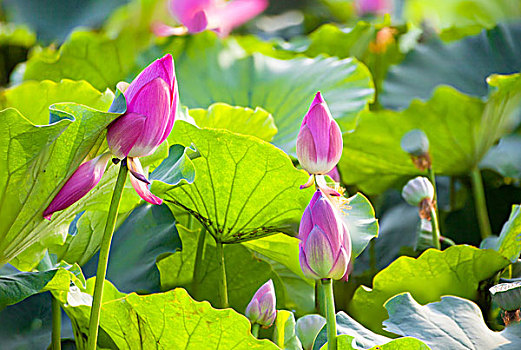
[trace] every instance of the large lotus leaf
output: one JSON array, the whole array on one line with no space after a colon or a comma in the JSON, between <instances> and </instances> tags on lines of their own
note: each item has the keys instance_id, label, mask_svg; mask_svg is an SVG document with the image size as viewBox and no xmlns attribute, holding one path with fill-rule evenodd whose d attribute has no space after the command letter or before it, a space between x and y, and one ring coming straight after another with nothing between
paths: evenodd
<instances>
[{"instance_id":1,"label":"large lotus leaf","mask_svg":"<svg viewBox=\"0 0 521 350\"><path fill-rule=\"evenodd\" d=\"M178 224L177 226L182 245L182 250L158 261L157 265L160 272L161 284L162 289L169 289L181 286L186 287L197 300L207 300L214 304L219 302L218 296L215 292L219 287L219 268L215 242L206 232L202 250L203 257L201 263L198 267L201 279L194 282L194 269L198 242L201 234L200 230L190 231ZM280 279L268 263L259 259L250 251L241 245L225 245L224 251L229 301L231 307L240 312L244 312L251 298L260 286L270 279L274 281L280 306L285 306L286 293Z\"/></svg>"},{"instance_id":2,"label":"large lotus leaf","mask_svg":"<svg viewBox=\"0 0 521 350\"><path fill-rule=\"evenodd\" d=\"M518 205L514 205L508 221L504 225L499 236L488 237L487 239L483 241L481 247L486 248L497 250L502 255L513 263L515 263L519 258L521 251L521 207Z\"/></svg>"},{"instance_id":3,"label":"large lotus leaf","mask_svg":"<svg viewBox=\"0 0 521 350\"><path fill-rule=\"evenodd\" d=\"M443 296L439 302L435 302L421 306L408 292L396 296L389 300L385 305L390 317L384 322L385 330L399 335L416 337L424 342L434 350L450 349L459 350L499 349L504 350L513 350L521 348L521 323L513 324L500 332L491 331L485 323L480 309L476 304L468 300L453 296Z\"/></svg>"},{"instance_id":4,"label":"large lotus leaf","mask_svg":"<svg viewBox=\"0 0 521 350\"><path fill-rule=\"evenodd\" d=\"M0 122L4 131L0 148L3 155L0 170L0 188L3 194L0 203L3 220L0 224L0 263L5 263L36 242L45 246L47 240L57 236L63 239L69 222L73 219L73 216L65 216L63 211L50 222L43 219L42 212L59 190L68 177L72 174L91 151L98 149L104 139L104 132L109 123L125 111L104 112L88 107L72 103L55 104L51 109L51 120L56 122L46 126L35 126L14 109L7 109L1 112ZM125 99L123 95L118 94L117 100ZM30 264L37 264L38 259Z\"/></svg>"},{"instance_id":5,"label":"large lotus leaf","mask_svg":"<svg viewBox=\"0 0 521 350\"><path fill-rule=\"evenodd\" d=\"M103 93L100 92L94 88L87 81L74 81L65 79L58 83L51 81L34 82L36 81L25 82L12 88L6 89L0 92L0 109L11 107L16 108L19 112L33 123L37 125L46 125L49 121L49 106L55 103L64 102L73 102L91 107L100 110L108 110L114 98L113 93L109 90Z\"/></svg>"},{"instance_id":6,"label":"large lotus leaf","mask_svg":"<svg viewBox=\"0 0 521 350\"><path fill-rule=\"evenodd\" d=\"M322 91L334 117L343 125L345 130L352 128L352 123L359 111L367 108L367 104L373 97L373 87L370 73L366 67L353 59L340 60L333 58L318 57L314 59L300 57L288 60L281 60L257 54L246 55L233 40L221 42L214 33L206 32L186 39L178 39L167 49L175 55L177 76L183 104L191 108L206 108L216 101L253 108L261 107L273 115L278 131L272 142L289 153L293 151L301 122L317 91Z\"/></svg>"},{"instance_id":7,"label":"large lotus leaf","mask_svg":"<svg viewBox=\"0 0 521 350\"><path fill-rule=\"evenodd\" d=\"M126 295L117 292L109 282L105 282L103 308L101 315L100 326L101 331L106 334L105 343L112 341L114 347L120 349L154 348L165 349L199 349L203 348L222 349L278 349L274 344L266 340L257 340L250 334L250 323L246 318L231 309L219 310L212 308L208 302L195 302L184 289L176 289L168 292L141 296L134 293ZM86 335L88 326L90 307L86 305L81 305L74 307L65 305L65 310L77 326L76 332L82 337ZM92 293L95 279L90 279L87 283L87 289L82 292ZM57 296L64 302L64 293Z\"/></svg>"},{"instance_id":8,"label":"large lotus leaf","mask_svg":"<svg viewBox=\"0 0 521 350\"><path fill-rule=\"evenodd\" d=\"M408 54L402 63L391 68L384 83L384 87L380 100L385 107L396 109L406 108L414 98L429 99L438 84L449 85L466 94L483 97L489 93L485 78L491 74L512 74L521 70L521 43L517 39L521 34L521 22L517 22L510 24L499 24L496 28L482 32L478 35L447 44L442 43L439 39L432 39L425 43L418 44L416 48Z\"/></svg>"},{"instance_id":9,"label":"large lotus leaf","mask_svg":"<svg viewBox=\"0 0 521 350\"><path fill-rule=\"evenodd\" d=\"M125 79L134 66L138 42L130 33L121 35L114 39L109 38L102 34L80 31L73 33L57 52L49 48L35 54L28 60L23 77L24 80L50 80L58 82L63 79L82 80L88 81L97 89L102 90L109 88L113 89L119 81Z\"/></svg>"},{"instance_id":10,"label":"large lotus leaf","mask_svg":"<svg viewBox=\"0 0 521 350\"><path fill-rule=\"evenodd\" d=\"M419 340L414 338L399 338L391 341L382 345L378 345L370 348L369 350L427 350L430 348ZM358 350L358 347L353 347L353 342L355 339L354 337L347 335L340 335L337 339L337 349L342 350ZM327 350L328 348L327 343L320 349Z\"/></svg>"},{"instance_id":11,"label":"large lotus leaf","mask_svg":"<svg viewBox=\"0 0 521 350\"><path fill-rule=\"evenodd\" d=\"M426 251L416 259L402 256L381 271L374 277L372 289L361 285L355 292L349 307L350 314L371 330L378 332L382 331L381 325L387 314L383 306L387 300L397 294L404 292L410 292L421 304L439 300L442 295L455 295L471 299L477 298L479 283L491 277L511 262L496 251L479 249L471 246L457 245L442 251L431 249Z\"/></svg>"},{"instance_id":12,"label":"large lotus leaf","mask_svg":"<svg viewBox=\"0 0 521 350\"><path fill-rule=\"evenodd\" d=\"M477 34L482 28L489 29L495 26L498 21L509 19L517 19L521 14L521 6L517 1L505 0L497 0L493 1L485 0L412 0L405 2L404 9L404 17L417 25L425 22L440 32L443 39L450 40L458 39L467 35Z\"/></svg>"},{"instance_id":13,"label":"large lotus leaf","mask_svg":"<svg viewBox=\"0 0 521 350\"><path fill-rule=\"evenodd\" d=\"M289 157L277 147L253 137L234 134L226 130L214 129L200 129L186 122L177 121L170 137L177 143L189 146L193 143L201 156L193 160L197 175L193 184L170 189L165 193L165 199L187 210L202 223L216 240L225 243L234 243L258 238L279 232L286 232L291 234L295 232L303 212L312 194L312 190L300 190L299 186L307 181L308 175L303 171L295 169ZM157 186L158 191L162 190Z\"/></svg>"},{"instance_id":14,"label":"large lotus leaf","mask_svg":"<svg viewBox=\"0 0 521 350\"><path fill-rule=\"evenodd\" d=\"M374 248L376 260L376 267L378 271L386 267L397 258L401 255L402 248L406 248L414 249L417 239L420 220L417 208L405 203L392 205L393 207L385 211L379 220L380 226L378 237L374 241ZM355 272L362 272L368 270L371 266L371 252L366 249L358 258L355 263Z\"/></svg>"},{"instance_id":15,"label":"large lotus leaf","mask_svg":"<svg viewBox=\"0 0 521 350\"><path fill-rule=\"evenodd\" d=\"M467 96L449 87L439 87L432 98L426 103L416 100L405 110L398 112L386 110L371 112L361 112L357 128L354 132L344 135L344 153L339 165L343 179L346 183L359 185L365 191L371 193L381 192L391 186L403 184L407 178L422 173L415 168L408 154L401 149L400 141L404 134L413 129L422 129L429 139L433 166L436 172L445 175L459 175L466 174L477 166L482 158L494 143L517 123L514 117L521 100L521 75L515 74L508 76L492 76L488 78L491 91L488 101L484 102L477 98Z\"/></svg>"},{"instance_id":16,"label":"large lotus leaf","mask_svg":"<svg viewBox=\"0 0 521 350\"><path fill-rule=\"evenodd\" d=\"M160 256L174 252L181 248L181 242L177 231L175 219L166 205L157 206L146 203L135 209L114 234L111 251L110 262L107 271L107 278L123 292L139 291L156 292L160 290L160 276L156 261Z\"/></svg>"},{"instance_id":17,"label":"large lotus leaf","mask_svg":"<svg viewBox=\"0 0 521 350\"><path fill-rule=\"evenodd\" d=\"M517 134L505 135L500 139L498 144L493 146L485 156L480 163L480 168L493 170L504 177L512 179L518 182L521 178L521 153L517 150L521 149L521 135Z\"/></svg>"},{"instance_id":18,"label":"large lotus leaf","mask_svg":"<svg viewBox=\"0 0 521 350\"><path fill-rule=\"evenodd\" d=\"M273 339L274 343L282 349L289 350L302 350L302 346L300 341L296 334L295 327L296 325L295 318L292 312L285 310L277 310L277 317L274 326Z\"/></svg>"},{"instance_id":19,"label":"large lotus leaf","mask_svg":"<svg viewBox=\"0 0 521 350\"><path fill-rule=\"evenodd\" d=\"M226 129L236 133L255 136L266 141L271 141L277 132L277 128L274 121L273 116L261 108L252 109L245 107L236 107L221 103L216 103L209 106L207 110L203 109L190 109L189 114L199 127Z\"/></svg>"},{"instance_id":20,"label":"large lotus leaf","mask_svg":"<svg viewBox=\"0 0 521 350\"><path fill-rule=\"evenodd\" d=\"M408 337L396 339L389 338L372 332L360 324L344 312L341 311L336 314L338 341L338 349L344 350L359 349L369 349L373 350L384 349L394 350L395 349L412 350L429 349L426 345L417 339ZM327 329L325 325L317 336L312 350L327 349L324 345L327 341Z\"/></svg>"},{"instance_id":21,"label":"large lotus leaf","mask_svg":"<svg viewBox=\"0 0 521 350\"><path fill-rule=\"evenodd\" d=\"M32 295L49 290L59 290L68 291L72 281L76 284L82 284L81 280L77 278L74 270L80 271L78 266L72 266L69 268L55 268L45 271L39 272L24 272L0 276L0 311L8 305L12 305L21 301Z\"/></svg>"}]
</instances>

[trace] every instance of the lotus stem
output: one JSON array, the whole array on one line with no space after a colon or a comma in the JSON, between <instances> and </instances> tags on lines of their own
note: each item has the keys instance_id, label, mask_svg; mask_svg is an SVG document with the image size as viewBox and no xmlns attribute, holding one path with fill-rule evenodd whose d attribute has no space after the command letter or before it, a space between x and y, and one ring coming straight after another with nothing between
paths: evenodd
<instances>
[{"instance_id":1,"label":"lotus stem","mask_svg":"<svg viewBox=\"0 0 521 350\"><path fill-rule=\"evenodd\" d=\"M197 298L198 294L198 290L199 284L203 277L202 274L205 241L206 235L206 228L203 227L199 235L198 243L196 252L192 283L192 292L194 297Z\"/></svg>"},{"instance_id":2,"label":"lotus stem","mask_svg":"<svg viewBox=\"0 0 521 350\"><path fill-rule=\"evenodd\" d=\"M333 284L331 279L322 279L321 281L325 293L326 305L326 311L327 333L327 340L328 338L327 349L330 350L337 350L337 336L336 317L334 299L333 288Z\"/></svg>"},{"instance_id":3,"label":"lotus stem","mask_svg":"<svg viewBox=\"0 0 521 350\"><path fill-rule=\"evenodd\" d=\"M60 302L53 296L51 296L52 324L52 350L61 350L61 309Z\"/></svg>"},{"instance_id":4,"label":"lotus stem","mask_svg":"<svg viewBox=\"0 0 521 350\"><path fill-rule=\"evenodd\" d=\"M223 242L216 242L217 256L219 266L220 274L219 292L220 298L220 308L228 308L228 297L227 286L226 273L224 255Z\"/></svg>"},{"instance_id":5,"label":"lotus stem","mask_svg":"<svg viewBox=\"0 0 521 350\"><path fill-rule=\"evenodd\" d=\"M261 325L257 323L253 323L252 326L251 331L252 335L256 338L258 338L258 334L260 326Z\"/></svg>"},{"instance_id":6,"label":"lotus stem","mask_svg":"<svg viewBox=\"0 0 521 350\"><path fill-rule=\"evenodd\" d=\"M441 246L440 239L441 236L439 228L438 220L436 210L434 206L433 207L432 205L430 214L431 214L432 235L432 238L433 244L436 249L441 250Z\"/></svg>"},{"instance_id":7,"label":"lotus stem","mask_svg":"<svg viewBox=\"0 0 521 350\"><path fill-rule=\"evenodd\" d=\"M484 187L480 171L476 166L471 172L471 176L473 195L474 195L475 207L482 239L489 237L492 233L486 204L486 200L485 196Z\"/></svg>"},{"instance_id":8,"label":"lotus stem","mask_svg":"<svg viewBox=\"0 0 521 350\"><path fill-rule=\"evenodd\" d=\"M87 350L96 350L98 334L98 329L100 320L101 304L104 284L108 262L110 247L121 199L127 176L128 170L126 159L120 162L120 167L113 194L110 205L104 232L102 238L99 255L92 305L89 324L89 329Z\"/></svg>"}]
</instances>

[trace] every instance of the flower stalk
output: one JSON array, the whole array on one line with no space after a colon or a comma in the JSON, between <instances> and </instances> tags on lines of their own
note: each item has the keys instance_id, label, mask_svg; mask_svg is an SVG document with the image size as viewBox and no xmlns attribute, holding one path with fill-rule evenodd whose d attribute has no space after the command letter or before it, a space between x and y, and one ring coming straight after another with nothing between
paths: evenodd
<instances>
[{"instance_id":1,"label":"flower stalk","mask_svg":"<svg viewBox=\"0 0 521 350\"><path fill-rule=\"evenodd\" d=\"M203 227L199 235L198 243L196 252L194 269L193 274L192 286L192 290L193 296L197 298L199 284L203 278L202 273L203 275L202 267L203 265L202 260L203 262L204 253L205 241L207 233L205 227ZM192 217L190 214L190 218Z\"/></svg>"},{"instance_id":2,"label":"flower stalk","mask_svg":"<svg viewBox=\"0 0 521 350\"><path fill-rule=\"evenodd\" d=\"M89 329L87 350L96 350L100 317L103 288L107 269L110 247L112 238L115 227L117 215L119 208L127 176L128 170L126 159L123 159L120 163L120 167L113 194L110 205L104 232L102 238L100 249L92 304L89 325Z\"/></svg>"},{"instance_id":3,"label":"flower stalk","mask_svg":"<svg viewBox=\"0 0 521 350\"><path fill-rule=\"evenodd\" d=\"M51 300L52 322L52 350L61 350L61 307L59 301L53 296L51 296Z\"/></svg>"},{"instance_id":4,"label":"flower stalk","mask_svg":"<svg viewBox=\"0 0 521 350\"><path fill-rule=\"evenodd\" d=\"M258 338L259 328L260 330L260 324L256 323L252 324L251 332L254 337L257 338Z\"/></svg>"},{"instance_id":5,"label":"flower stalk","mask_svg":"<svg viewBox=\"0 0 521 350\"><path fill-rule=\"evenodd\" d=\"M489 237L492 233L486 203L484 188L480 171L476 166L471 172L471 178L473 194L474 195L475 207L482 239Z\"/></svg>"},{"instance_id":6,"label":"flower stalk","mask_svg":"<svg viewBox=\"0 0 521 350\"><path fill-rule=\"evenodd\" d=\"M219 268L220 274L219 293L220 299L220 308L228 308L228 298L227 285L226 272L224 256L224 248L222 242L216 242L216 249Z\"/></svg>"},{"instance_id":7,"label":"flower stalk","mask_svg":"<svg viewBox=\"0 0 521 350\"><path fill-rule=\"evenodd\" d=\"M334 300L333 287L332 279L327 278L320 281L322 285L325 293L326 307L327 336L328 341L327 345L329 350L337 350L337 338L336 317Z\"/></svg>"}]
</instances>

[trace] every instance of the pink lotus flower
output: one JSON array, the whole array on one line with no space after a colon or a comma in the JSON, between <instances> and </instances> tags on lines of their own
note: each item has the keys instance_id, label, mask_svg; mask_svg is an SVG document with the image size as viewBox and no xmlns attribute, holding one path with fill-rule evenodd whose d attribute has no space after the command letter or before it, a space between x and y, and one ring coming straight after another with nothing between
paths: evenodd
<instances>
[{"instance_id":1,"label":"pink lotus flower","mask_svg":"<svg viewBox=\"0 0 521 350\"><path fill-rule=\"evenodd\" d=\"M334 168L340 159L342 153L343 143L341 131L337 123L332 117L328 107L320 92L318 92L315 97L308 111L303 120L297 140L296 149L298 159L303 168L312 174L321 175L326 174Z\"/></svg>"},{"instance_id":2,"label":"pink lotus flower","mask_svg":"<svg viewBox=\"0 0 521 350\"><path fill-rule=\"evenodd\" d=\"M143 70L131 84L119 83L118 88L124 93L127 104L127 112L109 125L107 133L107 140L110 152L96 158L81 165L65 184L43 213L44 218L50 219L53 212L65 209L83 197L98 184L104 172L111 154L118 158L126 158L132 185L140 197L151 204L161 204L162 200L151 193L148 187L149 182L138 158L144 156L152 154L171 132L175 118L177 108L178 92L172 55L168 54L157 60Z\"/></svg>"},{"instance_id":3,"label":"pink lotus flower","mask_svg":"<svg viewBox=\"0 0 521 350\"><path fill-rule=\"evenodd\" d=\"M265 10L268 5L268 0L233 0L229 1L219 0L170 0L170 10L173 16L186 27L189 32L196 33L203 31L207 29L216 31L221 36L226 36L230 33L232 29L241 25L253 18ZM170 30L166 25L160 24L156 24L154 28L156 35L162 36L175 35L180 33L179 29L170 27Z\"/></svg>"},{"instance_id":4,"label":"pink lotus flower","mask_svg":"<svg viewBox=\"0 0 521 350\"><path fill-rule=\"evenodd\" d=\"M54 212L65 209L83 197L98 184L105 171L107 164L111 157L111 153L106 153L91 160L80 165L80 166L67 181L59 192L54 198L50 204L43 213L43 217L49 220Z\"/></svg>"},{"instance_id":5,"label":"pink lotus flower","mask_svg":"<svg viewBox=\"0 0 521 350\"><path fill-rule=\"evenodd\" d=\"M250 320L252 324L255 323L259 324L265 327L270 327L276 319L276 297L273 282L271 279L260 287L257 291L248 305L245 312L246 317Z\"/></svg>"},{"instance_id":6,"label":"pink lotus flower","mask_svg":"<svg viewBox=\"0 0 521 350\"><path fill-rule=\"evenodd\" d=\"M305 276L314 279L319 279L330 278L338 280L342 278L345 274L350 260L351 252L351 239L347 228L329 199L319 190L317 190L308 205L302 217L299 229L300 248L299 255L301 268Z\"/></svg>"},{"instance_id":7,"label":"pink lotus flower","mask_svg":"<svg viewBox=\"0 0 521 350\"><path fill-rule=\"evenodd\" d=\"M391 12L392 8L392 0L356 0L356 6L357 12L360 17L366 14L372 14L383 15Z\"/></svg>"}]
</instances>

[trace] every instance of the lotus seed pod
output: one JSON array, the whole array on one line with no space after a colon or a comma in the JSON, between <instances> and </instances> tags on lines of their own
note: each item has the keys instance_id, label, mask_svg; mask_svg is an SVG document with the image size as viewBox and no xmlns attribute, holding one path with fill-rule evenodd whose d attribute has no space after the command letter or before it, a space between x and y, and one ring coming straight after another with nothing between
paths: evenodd
<instances>
[{"instance_id":1,"label":"lotus seed pod","mask_svg":"<svg viewBox=\"0 0 521 350\"><path fill-rule=\"evenodd\" d=\"M326 323L326 319L320 315L316 314L310 314L302 317L297 320L296 325L296 332L297 336L301 342L304 350L308 350L312 349L315 340L318 334L323 327Z\"/></svg>"},{"instance_id":2,"label":"lotus seed pod","mask_svg":"<svg viewBox=\"0 0 521 350\"><path fill-rule=\"evenodd\" d=\"M419 176L409 181L404 187L402 191L402 196L409 205L418 206L424 198L432 199L434 196L434 189L432 184L428 178Z\"/></svg>"},{"instance_id":3,"label":"lotus seed pod","mask_svg":"<svg viewBox=\"0 0 521 350\"><path fill-rule=\"evenodd\" d=\"M401 140L401 148L406 152L413 156L421 156L428 153L429 149L429 141L427 137L423 131L418 129L415 129L410 131L403 136Z\"/></svg>"},{"instance_id":4,"label":"lotus seed pod","mask_svg":"<svg viewBox=\"0 0 521 350\"><path fill-rule=\"evenodd\" d=\"M502 283L494 286L489 289L493 300L495 302L505 311L513 311L517 310L521 308L521 282L513 282L511 283Z\"/></svg>"}]
</instances>

